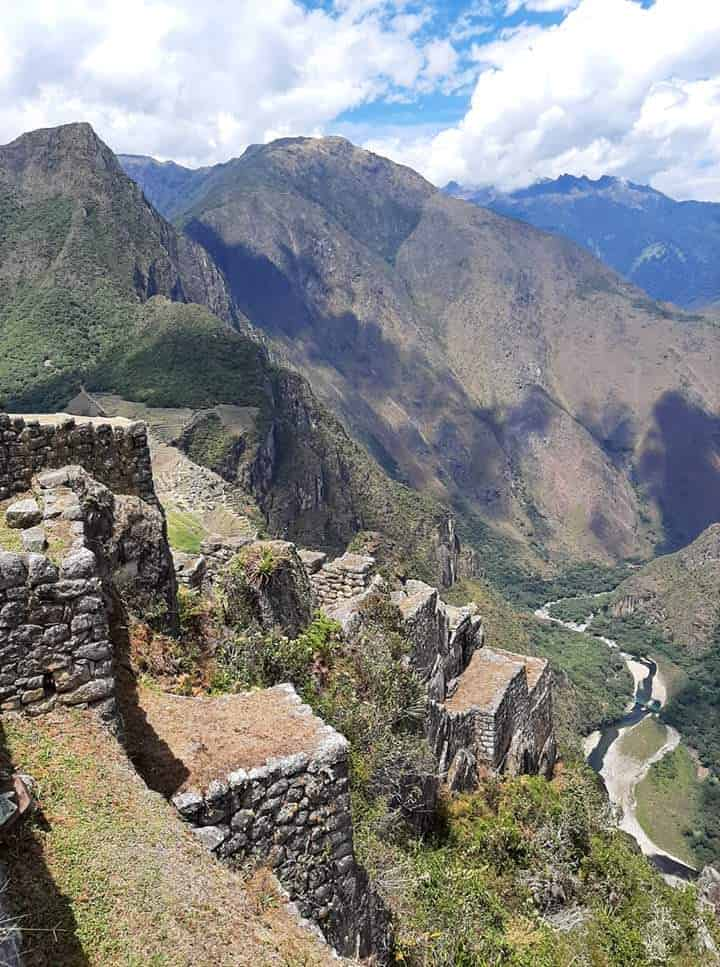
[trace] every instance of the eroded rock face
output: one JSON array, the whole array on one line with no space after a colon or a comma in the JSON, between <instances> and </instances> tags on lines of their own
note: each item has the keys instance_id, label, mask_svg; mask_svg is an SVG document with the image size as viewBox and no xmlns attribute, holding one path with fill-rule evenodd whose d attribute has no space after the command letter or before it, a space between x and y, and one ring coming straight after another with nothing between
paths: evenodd
<instances>
[{"instance_id":1,"label":"eroded rock face","mask_svg":"<svg viewBox=\"0 0 720 967\"><path fill-rule=\"evenodd\" d=\"M166 523L163 512L137 497L120 496L115 498L113 529L111 538L105 550L113 575L113 581L133 609L142 613L159 605L166 613L165 626L174 631L178 628L177 591L174 565L167 541Z\"/></svg>"}]
</instances>

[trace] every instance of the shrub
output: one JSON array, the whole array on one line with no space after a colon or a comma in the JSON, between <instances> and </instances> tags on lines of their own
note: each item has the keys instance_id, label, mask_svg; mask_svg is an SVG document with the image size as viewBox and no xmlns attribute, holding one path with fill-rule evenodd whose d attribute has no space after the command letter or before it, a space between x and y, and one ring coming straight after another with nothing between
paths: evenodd
<instances>
[{"instance_id":1,"label":"shrub","mask_svg":"<svg viewBox=\"0 0 720 967\"><path fill-rule=\"evenodd\" d=\"M326 676L338 647L340 626L319 612L304 633L294 639L278 634L249 629L242 632L221 647L217 656L217 670L212 682L214 691L235 691L253 687L268 687L283 682L292 682L300 692L307 693L316 690L318 681Z\"/></svg>"}]
</instances>

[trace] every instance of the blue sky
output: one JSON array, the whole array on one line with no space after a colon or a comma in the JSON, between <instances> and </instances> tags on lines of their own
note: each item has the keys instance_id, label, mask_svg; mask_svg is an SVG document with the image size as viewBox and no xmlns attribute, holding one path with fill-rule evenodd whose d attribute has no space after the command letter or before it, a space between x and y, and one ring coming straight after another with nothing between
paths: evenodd
<instances>
[{"instance_id":1,"label":"blue sky","mask_svg":"<svg viewBox=\"0 0 720 967\"><path fill-rule=\"evenodd\" d=\"M678 198L720 199L720 0L261 0L27 0L7 5L0 20L0 141L7 141L29 129L83 119L89 121L115 151L149 154L193 166L228 160L252 144L283 136L341 134L361 145L416 168L437 185L448 181L511 188L561 174L614 175L649 184Z\"/></svg>"}]
</instances>

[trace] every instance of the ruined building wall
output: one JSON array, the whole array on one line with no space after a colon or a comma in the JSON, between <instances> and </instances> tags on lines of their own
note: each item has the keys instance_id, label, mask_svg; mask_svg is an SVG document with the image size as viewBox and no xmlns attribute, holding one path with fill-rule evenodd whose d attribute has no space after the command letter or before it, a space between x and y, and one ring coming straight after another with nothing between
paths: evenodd
<instances>
[{"instance_id":1,"label":"ruined building wall","mask_svg":"<svg viewBox=\"0 0 720 967\"><path fill-rule=\"evenodd\" d=\"M204 792L187 791L172 798L177 809L204 845L220 858L235 864L250 861L269 864L303 917L317 924L326 938L342 955L364 957L373 954L383 964L391 946L390 916L354 857L352 820L350 808L348 742L330 726L320 724L320 741L307 742L307 751L268 760L258 768L234 770L223 779L212 781ZM280 685L266 691L268 706L290 702L300 717L317 722L308 706L302 705L292 685Z\"/></svg>"},{"instance_id":2,"label":"ruined building wall","mask_svg":"<svg viewBox=\"0 0 720 967\"><path fill-rule=\"evenodd\" d=\"M367 589L370 583L375 564L373 557L351 553L347 553L332 561L323 564L311 574L310 578L316 599L320 607L330 609L357 596Z\"/></svg>"},{"instance_id":3,"label":"ruined building wall","mask_svg":"<svg viewBox=\"0 0 720 967\"><path fill-rule=\"evenodd\" d=\"M146 425L120 420L108 421L85 419L77 421L62 414L33 418L0 413L0 500L30 489L33 475L40 471L75 464L81 466L96 479L115 492L137 496L154 502L155 496Z\"/></svg>"},{"instance_id":4,"label":"ruined building wall","mask_svg":"<svg viewBox=\"0 0 720 967\"><path fill-rule=\"evenodd\" d=\"M56 705L79 705L107 703L114 693L112 653L97 561L89 550L79 545L66 556L58 567L43 555L0 552L0 711L24 710L33 716L49 711Z\"/></svg>"}]
</instances>

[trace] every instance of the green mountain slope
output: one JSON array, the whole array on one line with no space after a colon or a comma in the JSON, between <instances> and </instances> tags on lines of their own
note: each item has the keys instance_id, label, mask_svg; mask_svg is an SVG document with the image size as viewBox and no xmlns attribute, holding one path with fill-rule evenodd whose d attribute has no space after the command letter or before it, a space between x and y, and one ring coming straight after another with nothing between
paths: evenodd
<instances>
[{"instance_id":1,"label":"green mountain slope","mask_svg":"<svg viewBox=\"0 0 720 967\"><path fill-rule=\"evenodd\" d=\"M720 331L711 320L673 312L653 303L578 246L442 194L415 173L337 139L289 139L251 148L240 158L204 172L186 193L172 195L171 208L189 236L202 244L223 271L237 306L265 331L274 346L310 378L316 390L395 476L455 504L470 528L480 520L528 547L535 558L613 560L685 545L720 516L718 434ZM141 182L159 171L149 166L133 173Z\"/></svg>"},{"instance_id":2,"label":"green mountain slope","mask_svg":"<svg viewBox=\"0 0 720 967\"><path fill-rule=\"evenodd\" d=\"M610 598L609 607L615 617L634 616L657 630L682 651L697 655L707 651L711 644L717 623L720 604L720 524L713 524L692 543L676 553L656 558L622 582Z\"/></svg>"},{"instance_id":3,"label":"green mountain slope","mask_svg":"<svg viewBox=\"0 0 720 967\"><path fill-rule=\"evenodd\" d=\"M23 411L61 409L82 385L152 406L189 407L199 412L204 444L193 447L196 457L212 466L219 458L223 474L252 496L262 510L270 530L311 545L339 549L363 530L380 530L431 579L449 579L448 559L457 553L448 513L431 499L419 497L388 478L317 400L302 377L272 363L264 347L248 335L242 315L234 309L223 279L203 248L171 227L149 203L88 125L80 124L29 133L0 149L0 406ZM252 426L230 432L201 413L219 403L250 408Z\"/></svg>"}]
</instances>

